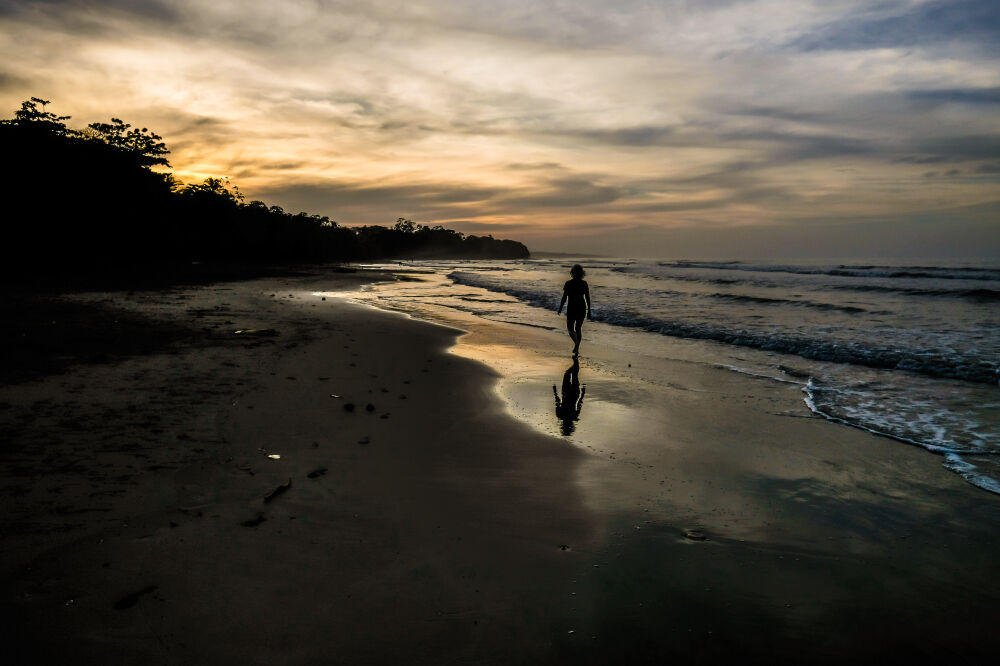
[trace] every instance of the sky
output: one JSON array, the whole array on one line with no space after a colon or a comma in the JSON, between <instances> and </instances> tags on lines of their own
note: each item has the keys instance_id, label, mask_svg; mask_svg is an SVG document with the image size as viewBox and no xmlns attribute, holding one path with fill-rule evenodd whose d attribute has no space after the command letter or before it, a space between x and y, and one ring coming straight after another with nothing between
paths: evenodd
<instances>
[{"instance_id":1,"label":"sky","mask_svg":"<svg viewBox=\"0 0 1000 666\"><path fill-rule=\"evenodd\" d=\"M0 115L7 118L30 96L42 97L74 127L118 117L164 136L173 173L186 182L228 176L249 199L327 216L343 224L391 224L399 217L469 233L521 240L534 250L654 257L950 257L1000 260L1000 2L993 0L408 0L0 0Z\"/></svg>"}]
</instances>

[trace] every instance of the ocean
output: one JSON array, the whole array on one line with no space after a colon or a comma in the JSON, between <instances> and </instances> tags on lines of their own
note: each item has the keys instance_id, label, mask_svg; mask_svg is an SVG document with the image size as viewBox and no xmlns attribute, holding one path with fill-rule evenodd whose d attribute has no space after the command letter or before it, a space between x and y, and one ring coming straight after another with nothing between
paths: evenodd
<instances>
[{"instance_id":1,"label":"ocean","mask_svg":"<svg viewBox=\"0 0 1000 666\"><path fill-rule=\"evenodd\" d=\"M800 386L804 403L815 415L940 454L946 467L980 488L1000 494L1000 277L1000 264L929 262L817 262L775 263L771 262L583 259L593 299L593 324L585 324L583 354L589 344L615 345L625 352L639 352L708 365ZM564 319L554 317L571 262L561 259L531 259L515 261L417 261L378 266L419 276L387 290L370 291L365 299L377 306L435 318L432 311L453 310L484 319L562 331Z\"/></svg>"}]
</instances>

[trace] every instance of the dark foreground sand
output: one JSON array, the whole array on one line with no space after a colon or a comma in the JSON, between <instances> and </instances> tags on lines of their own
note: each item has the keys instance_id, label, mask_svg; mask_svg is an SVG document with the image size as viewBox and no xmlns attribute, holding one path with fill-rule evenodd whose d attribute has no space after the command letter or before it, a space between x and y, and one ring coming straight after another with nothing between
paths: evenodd
<instances>
[{"instance_id":1,"label":"dark foreground sand","mask_svg":"<svg viewBox=\"0 0 1000 666\"><path fill-rule=\"evenodd\" d=\"M101 335L84 336L67 357L0 389L3 636L9 663L319 664L394 663L659 663L667 661L841 663L878 658L984 658L998 650L1000 501L942 469L934 456L826 422L775 413L782 389L737 383L718 388L719 375L697 371L671 378L679 388L668 407L649 397L643 417L616 422L614 402L593 399L586 417L605 425L593 442L624 438L629 454L617 456L550 435L510 415L520 390L507 377L506 405L494 389L500 374L481 363L448 352L460 332L311 293L357 285L359 277L333 274L146 292L79 295L62 312L74 322L75 303L103 301L100 321L147 343L103 349ZM499 370L517 367L485 332L466 338L467 356L495 353ZM628 394L629 377L594 371L591 395ZM545 383L563 361L534 360ZM707 540L685 538L686 529L702 530ZM234 335L247 327L277 335Z\"/></svg>"}]
</instances>

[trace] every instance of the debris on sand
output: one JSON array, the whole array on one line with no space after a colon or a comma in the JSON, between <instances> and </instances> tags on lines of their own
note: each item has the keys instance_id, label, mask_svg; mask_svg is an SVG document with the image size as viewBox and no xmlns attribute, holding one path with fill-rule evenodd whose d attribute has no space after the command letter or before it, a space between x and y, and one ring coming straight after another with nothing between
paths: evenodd
<instances>
[{"instance_id":1,"label":"debris on sand","mask_svg":"<svg viewBox=\"0 0 1000 666\"><path fill-rule=\"evenodd\" d=\"M287 482L278 486L264 498L264 503L268 503L272 501L285 492L292 486L292 482L290 477Z\"/></svg>"},{"instance_id":2,"label":"debris on sand","mask_svg":"<svg viewBox=\"0 0 1000 666\"><path fill-rule=\"evenodd\" d=\"M343 407L346 411L351 412L353 412L356 406L352 403L345 403Z\"/></svg>"},{"instance_id":3,"label":"debris on sand","mask_svg":"<svg viewBox=\"0 0 1000 666\"><path fill-rule=\"evenodd\" d=\"M357 443L364 445L365 445L369 444L371 440L369 436L365 436Z\"/></svg>"},{"instance_id":4,"label":"debris on sand","mask_svg":"<svg viewBox=\"0 0 1000 666\"><path fill-rule=\"evenodd\" d=\"M375 407L372 403L368 403L365 408L367 412L373 412L375 411Z\"/></svg>"},{"instance_id":5,"label":"debris on sand","mask_svg":"<svg viewBox=\"0 0 1000 666\"><path fill-rule=\"evenodd\" d=\"M802 379L808 379L812 376L809 371L785 365L778 365L778 369L790 376Z\"/></svg>"},{"instance_id":6,"label":"debris on sand","mask_svg":"<svg viewBox=\"0 0 1000 666\"><path fill-rule=\"evenodd\" d=\"M234 334L245 337L270 337L279 336L280 332L275 329L239 329L234 331Z\"/></svg>"},{"instance_id":7,"label":"debris on sand","mask_svg":"<svg viewBox=\"0 0 1000 666\"><path fill-rule=\"evenodd\" d=\"M687 529L689 530L685 530L684 537L690 540L701 541L706 540L706 536L704 533L697 530Z\"/></svg>"},{"instance_id":8,"label":"debris on sand","mask_svg":"<svg viewBox=\"0 0 1000 666\"><path fill-rule=\"evenodd\" d=\"M266 518L263 513L258 513L255 519L248 520L241 522L241 525L245 527L256 527L266 520Z\"/></svg>"},{"instance_id":9,"label":"debris on sand","mask_svg":"<svg viewBox=\"0 0 1000 666\"><path fill-rule=\"evenodd\" d=\"M158 586L151 585L129 594L125 596L115 603L113 607L116 610L124 610L135 606L143 595L150 593L156 590Z\"/></svg>"},{"instance_id":10,"label":"debris on sand","mask_svg":"<svg viewBox=\"0 0 1000 666\"><path fill-rule=\"evenodd\" d=\"M323 475L328 471L327 468L321 468L318 468L307 474L307 477L313 479L317 478Z\"/></svg>"}]
</instances>

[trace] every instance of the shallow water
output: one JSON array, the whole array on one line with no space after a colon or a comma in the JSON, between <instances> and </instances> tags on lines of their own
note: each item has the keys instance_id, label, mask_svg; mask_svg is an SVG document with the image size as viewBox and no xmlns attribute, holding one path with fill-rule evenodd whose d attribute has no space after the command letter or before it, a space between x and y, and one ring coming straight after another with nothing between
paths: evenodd
<instances>
[{"instance_id":1,"label":"shallow water","mask_svg":"<svg viewBox=\"0 0 1000 666\"><path fill-rule=\"evenodd\" d=\"M802 399L815 414L944 455L945 466L981 488L1000 493L1000 307L1000 267L983 264L949 265L929 262L772 264L768 263L605 260L586 263L598 329L601 342L631 353L696 362L796 384L802 387ZM411 262L393 265L419 280L367 291L363 301L435 320L450 311L458 318L472 316L535 328L561 331L565 321L555 314L569 265L556 259L495 262Z\"/></svg>"}]
</instances>

